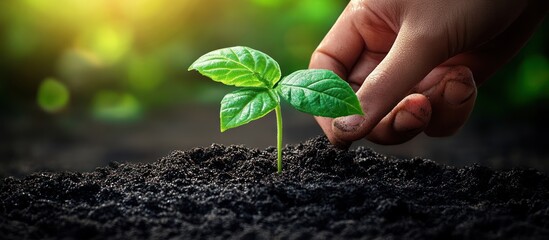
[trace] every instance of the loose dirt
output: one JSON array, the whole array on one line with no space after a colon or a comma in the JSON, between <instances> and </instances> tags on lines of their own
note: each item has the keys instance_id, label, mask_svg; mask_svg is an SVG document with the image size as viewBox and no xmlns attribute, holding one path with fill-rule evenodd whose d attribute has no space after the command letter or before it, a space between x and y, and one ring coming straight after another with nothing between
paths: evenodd
<instances>
[{"instance_id":1,"label":"loose dirt","mask_svg":"<svg viewBox=\"0 0 549 240\"><path fill-rule=\"evenodd\" d=\"M186 151L175 151L154 163L114 163L91 172L47 172L35 173L19 179L11 177L0 179L0 239L7 239L281 239L471 239L549 239L549 177L535 170L519 169L496 171L476 165L460 168L444 166L422 158L400 159L384 156L362 147L348 151L334 149L324 137L318 137L301 144L285 146L284 155L284 169L282 174L276 174L276 148L260 150L237 146L212 145L206 148L197 148Z\"/></svg>"}]
</instances>

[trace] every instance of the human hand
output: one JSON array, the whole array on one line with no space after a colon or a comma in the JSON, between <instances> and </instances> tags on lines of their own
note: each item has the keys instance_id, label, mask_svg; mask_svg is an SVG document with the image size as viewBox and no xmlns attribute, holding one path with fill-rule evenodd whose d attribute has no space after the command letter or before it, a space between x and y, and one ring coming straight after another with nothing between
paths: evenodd
<instances>
[{"instance_id":1,"label":"human hand","mask_svg":"<svg viewBox=\"0 0 549 240\"><path fill-rule=\"evenodd\" d=\"M476 88L514 55L524 44L547 13L549 2L545 0L511 0L491 1L487 0L465 1L439 0L386 0L382 1L352 0L312 55L309 68L330 69L349 82L355 90L365 114L334 119L321 117L315 118L331 142L340 147L346 147L362 137L381 144L397 144L410 140L423 131L430 136L450 136L464 124L473 108L476 97Z\"/></svg>"}]
</instances>

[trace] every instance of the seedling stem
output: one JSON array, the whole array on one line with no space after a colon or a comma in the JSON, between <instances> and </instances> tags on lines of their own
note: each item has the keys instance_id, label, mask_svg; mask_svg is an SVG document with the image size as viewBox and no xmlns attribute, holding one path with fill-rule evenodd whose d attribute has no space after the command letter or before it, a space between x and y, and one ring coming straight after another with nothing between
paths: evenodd
<instances>
[{"instance_id":1,"label":"seedling stem","mask_svg":"<svg viewBox=\"0 0 549 240\"><path fill-rule=\"evenodd\" d=\"M283 131L282 116L280 104L278 104L275 109L277 124L277 166L279 175L282 171L282 149Z\"/></svg>"}]
</instances>

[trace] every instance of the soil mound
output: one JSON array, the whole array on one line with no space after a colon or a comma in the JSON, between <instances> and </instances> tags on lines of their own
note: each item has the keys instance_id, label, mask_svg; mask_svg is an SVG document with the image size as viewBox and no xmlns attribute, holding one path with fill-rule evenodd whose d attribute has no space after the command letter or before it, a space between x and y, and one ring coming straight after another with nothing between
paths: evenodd
<instances>
[{"instance_id":1,"label":"soil mound","mask_svg":"<svg viewBox=\"0 0 549 240\"><path fill-rule=\"evenodd\" d=\"M549 178L536 170L516 169L500 172L476 165L462 168L443 166L422 158L400 159L383 156L367 148L345 151L333 149L324 137L317 137L302 144L287 146L284 151L284 169L282 174L276 174L276 148L268 148L264 150L252 149L241 146L225 146L214 144L206 148L197 148L187 151L175 151L168 156L148 164L126 164L114 163L89 173L69 172L40 172L19 179L5 178L0 180L0 235L2 239L279 239L371 239L375 238L396 239L549 239Z\"/></svg>"}]
</instances>

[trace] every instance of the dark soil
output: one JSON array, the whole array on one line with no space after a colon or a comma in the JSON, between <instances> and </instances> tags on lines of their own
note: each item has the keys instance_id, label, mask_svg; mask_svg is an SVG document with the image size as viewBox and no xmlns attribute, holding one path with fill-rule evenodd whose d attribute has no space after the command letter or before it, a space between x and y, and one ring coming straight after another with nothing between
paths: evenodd
<instances>
[{"instance_id":1,"label":"dark soil","mask_svg":"<svg viewBox=\"0 0 549 240\"><path fill-rule=\"evenodd\" d=\"M495 171L478 165L461 168L444 166L425 159L395 159L378 154L367 148L345 151L332 148L324 137L318 137L302 144L285 147L284 173L276 174L276 148L269 148L263 151L237 146L213 145L209 147L175 152L153 163L143 164L124 164L114 163L89 173L69 172L55 173L45 172L32 174L21 179L5 178L0 180L0 239L195 239L199 238L276 239L352 239L356 238L411 239L549 239L549 177L535 170L516 169L505 171Z\"/></svg>"}]
</instances>

